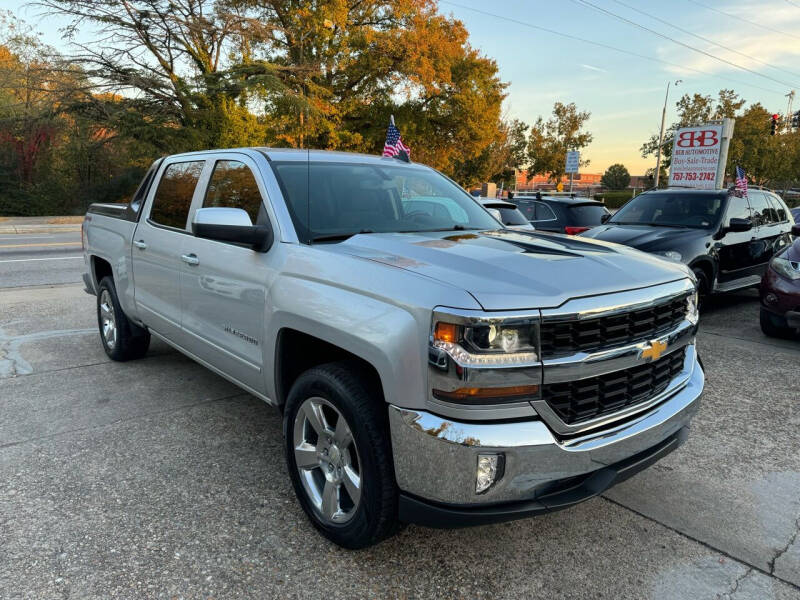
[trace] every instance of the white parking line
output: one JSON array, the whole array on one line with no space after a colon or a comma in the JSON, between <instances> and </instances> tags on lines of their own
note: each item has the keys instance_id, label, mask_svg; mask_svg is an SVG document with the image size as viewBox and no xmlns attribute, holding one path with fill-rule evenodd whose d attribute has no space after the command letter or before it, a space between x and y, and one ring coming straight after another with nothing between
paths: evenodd
<instances>
[{"instance_id":1,"label":"white parking line","mask_svg":"<svg viewBox=\"0 0 800 600\"><path fill-rule=\"evenodd\" d=\"M0 260L0 263L29 262L32 261L60 260L79 259L83 259L82 254L81 256L59 257L38 258L22 259Z\"/></svg>"}]
</instances>

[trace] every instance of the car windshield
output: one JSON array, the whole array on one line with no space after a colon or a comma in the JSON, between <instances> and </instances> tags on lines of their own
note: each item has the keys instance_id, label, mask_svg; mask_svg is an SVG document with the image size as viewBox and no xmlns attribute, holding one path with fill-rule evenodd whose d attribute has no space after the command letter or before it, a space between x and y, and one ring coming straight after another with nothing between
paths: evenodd
<instances>
[{"instance_id":1,"label":"car windshield","mask_svg":"<svg viewBox=\"0 0 800 600\"><path fill-rule=\"evenodd\" d=\"M657 193L644 193L631 200L609 219L608 223L670 227L709 228L718 223L723 203L724 196L720 194L700 194L688 192L659 192Z\"/></svg>"},{"instance_id":2,"label":"car windshield","mask_svg":"<svg viewBox=\"0 0 800 600\"><path fill-rule=\"evenodd\" d=\"M515 207L508 206L504 204L490 204L484 204L484 207L494 209L499 212L501 221L504 225L509 226L527 225L530 223L521 212Z\"/></svg>"},{"instance_id":3,"label":"car windshield","mask_svg":"<svg viewBox=\"0 0 800 600\"><path fill-rule=\"evenodd\" d=\"M426 168L410 165L290 161L272 161L272 166L280 185L299 238L303 242L342 240L359 233L410 232L497 229L500 225L470 195L441 174Z\"/></svg>"},{"instance_id":4,"label":"car windshield","mask_svg":"<svg viewBox=\"0 0 800 600\"><path fill-rule=\"evenodd\" d=\"M604 206L597 204L585 204L581 205L573 205L568 208L571 215L573 225L578 226L593 226L600 225L602 216L608 212Z\"/></svg>"}]
</instances>

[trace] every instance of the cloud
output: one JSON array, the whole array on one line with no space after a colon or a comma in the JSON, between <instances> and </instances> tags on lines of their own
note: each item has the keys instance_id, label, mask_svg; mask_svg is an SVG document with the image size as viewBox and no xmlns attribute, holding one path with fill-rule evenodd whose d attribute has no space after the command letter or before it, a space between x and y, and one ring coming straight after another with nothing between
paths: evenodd
<instances>
[{"instance_id":1,"label":"cloud","mask_svg":"<svg viewBox=\"0 0 800 600\"><path fill-rule=\"evenodd\" d=\"M607 73L607 70L594 66L586 64L581 64L580 66L584 68L595 72L606 73Z\"/></svg>"}]
</instances>

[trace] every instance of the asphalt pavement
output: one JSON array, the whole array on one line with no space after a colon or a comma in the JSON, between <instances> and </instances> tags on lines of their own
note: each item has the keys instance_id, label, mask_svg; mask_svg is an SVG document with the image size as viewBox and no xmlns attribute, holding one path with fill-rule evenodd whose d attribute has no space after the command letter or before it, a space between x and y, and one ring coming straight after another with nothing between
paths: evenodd
<instances>
[{"instance_id":1,"label":"asphalt pavement","mask_svg":"<svg viewBox=\"0 0 800 600\"><path fill-rule=\"evenodd\" d=\"M74 219L52 219L48 222L44 219L0 219L0 288L36 285L47 285L68 283L80 281L83 265L80 226Z\"/></svg>"},{"instance_id":2,"label":"asphalt pavement","mask_svg":"<svg viewBox=\"0 0 800 600\"><path fill-rule=\"evenodd\" d=\"M44 244L80 241L79 233L69 232L0 234L0 477L0 599L11 598L552 598L800 600L800 341L769 340L758 330L758 296L752 289L711 302L703 311L698 346L707 371L707 390L687 444L661 462L600 497L556 514L504 524L448 532L409 526L397 536L371 549L355 552L339 549L315 533L296 502L283 462L280 420L274 410L156 340L145 360L117 364L106 359L96 330L95 301L79 284L82 262L68 259L81 250Z\"/></svg>"}]
</instances>

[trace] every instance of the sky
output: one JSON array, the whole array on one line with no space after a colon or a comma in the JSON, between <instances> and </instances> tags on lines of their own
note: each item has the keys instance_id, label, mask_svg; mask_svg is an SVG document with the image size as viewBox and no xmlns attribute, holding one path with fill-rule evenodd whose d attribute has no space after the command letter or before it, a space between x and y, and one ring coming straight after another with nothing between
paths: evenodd
<instances>
[{"instance_id":1,"label":"sky","mask_svg":"<svg viewBox=\"0 0 800 600\"><path fill-rule=\"evenodd\" d=\"M591 161L585 172L600 173L613 163L623 163L635 176L656 165L654 158L642 158L639 149L651 134L658 133L667 83L682 82L670 89L666 124L675 120L675 103L684 92L715 95L721 88L732 88L750 103L759 102L772 112L786 113L789 90L798 90L794 110L800 110L800 0L671 0L667 2L636 0L439 0L440 11L461 20L469 31L471 44L485 55L496 60L502 80L508 83L505 115L531 123L539 116L548 117L555 102L575 102L579 109L592 112L587 128L595 138L581 156ZM37 8L22 8L23 2L0 0L0 10L11 10L42 32L42 41L62 50L68 49L58 33L64 21L41 17ZM598 46L574 38L597 42Z\"/></svg>"}]
</instances>

